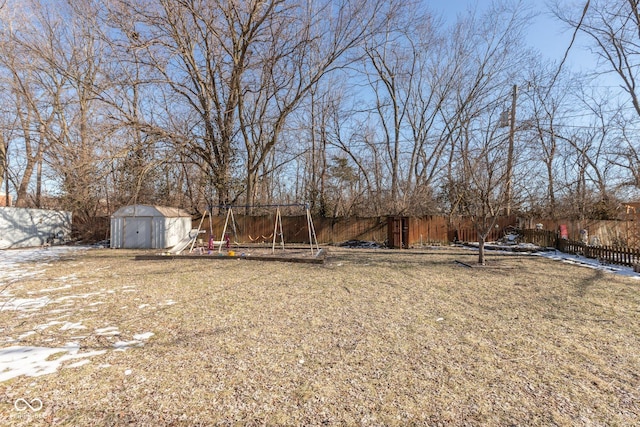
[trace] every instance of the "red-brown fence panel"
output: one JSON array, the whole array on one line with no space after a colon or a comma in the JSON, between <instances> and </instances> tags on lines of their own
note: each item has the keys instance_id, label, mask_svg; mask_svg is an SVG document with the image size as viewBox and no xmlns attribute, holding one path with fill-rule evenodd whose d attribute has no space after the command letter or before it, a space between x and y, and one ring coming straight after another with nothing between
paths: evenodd
<instances>
[{"instance_id":1,"label":"red-brown fence panel","mask_svg":"<svg viewBox=\"0 0 640 427\"><path fill-rule=\"evenodd\" d=\"M538 246L545 247L556 247L558 238L557 233L553 231L547 230L530 229L522 230L522 235L524 242L534 244Z\"/></svg>"},{"instance_id":2,"label":"red-brown fence panel","mask_svg":"<svg viewBox=\"0 0 640 427\"><path fill-rule=\"evenodd\" d=\"M635 248L611 246L596 246L590 245L580 242L562 239L558 240L558 249L566 253L582 255L587 258L596 259L603 263L632 266L640 261L640 250Z\"/></svg>"},{"instance_id":3,"label":"red-brown fence panel","mask_svg":"<svg viewBox=\"0 0 640 427\"><path fill-rule=\"evenodd\" d=\"M429 216L408 218L408 241L406 246L413 247L423 245L447 243L455 240L477 243L479 235L471 219L433 215ZM331 218L313 217L318 242L322 244L334 244L352 240L362 240L383 243L388 239L388 217L367 217ZM628 246L591 245L572 239L559 239L555 228L551 230L522 229L523 240L544 247L555 247L565 252L582 255L612 263L631 265L640 261L640 250ZM234 240L240 243L267 243L273 240L275 221L275 209L273 215L250 216L242 215L234 215L235 222L228 224L226 233ZM282 216L282 224L285 243L309 243L306 215L296 216ZM517 224L519 220L514 216L498 218L496 222L498 226L493 228L487 238L488 242L499 240L505 235L505 230ZM202 240L208 240L210 228L215 238L220 240L226 216L213 216L211 226L208 217L202 225ZM200 219L194 220L194 227L198 226ZM574 223L569 229L576 228Z\"/></svg>"}]
</instances>

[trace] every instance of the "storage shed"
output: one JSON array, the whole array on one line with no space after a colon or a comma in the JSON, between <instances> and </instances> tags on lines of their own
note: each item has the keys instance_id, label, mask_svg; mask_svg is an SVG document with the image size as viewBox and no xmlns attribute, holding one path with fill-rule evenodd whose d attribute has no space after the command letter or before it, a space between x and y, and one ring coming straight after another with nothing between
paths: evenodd
<instances>
[{"instance_id":1,"label":"storage shed","mask_svg":"<svg viewBox=\"0 0 640 427\"><path fill-rule=\"evenodd\" d=\"M190 232L192 225L191 214L181 209L167 207L144 205L130 205L118 209L111 217L111 240L110 244L111 248L161 249L173 247Z\"/></svg>"}]
</instances>

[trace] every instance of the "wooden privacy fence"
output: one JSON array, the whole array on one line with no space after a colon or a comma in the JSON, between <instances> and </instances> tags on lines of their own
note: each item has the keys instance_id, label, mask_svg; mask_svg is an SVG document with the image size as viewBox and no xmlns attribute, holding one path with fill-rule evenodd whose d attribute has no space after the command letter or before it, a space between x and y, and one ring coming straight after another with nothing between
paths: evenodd
<instances>
[{"instance_id":1,"label":"wooden privacy fence","mask_svg":"<svg viewBox=\"0 0 640 427\"><path fill-rule=\"evenodd\" d=\"M600 245L590 245L583 242L567 239L560 239L556 231L527 229L522 231L523 240L528 243L532 243L544 247L554 247L563 252L583 256L587 258L596 259L605 263L632 266L640 262L640 249L628 247Z\"/></svg>"},{"instance_id":2,"label":"wooden privacy fence","mask_svg":"<svg viewBox=\"0 0 640 427\"><path fill-rule=\"evenodd\" d=\"M562 252L584 256L588 258L595 259L605 263L632 266L640 262L640 249L627 247L599 246L593 246L580 242L563 239L558 239L558 249Z\"/></svg>"},{"instance_id":3,"label":"wooden privacy fence","mask_svg":"<svg viewBox=\"0 0 640 427\"><path fill-rule=\"evenodd\" d=\"M454 239L451 240L455 242L457 238L457 240L463 242L477 242L479 239L478 233L476 229L472 227L465 227L454 230ZM499 228L493 228L490 232L486 238L485 241L489 242L496 241L503 237L504 233L503 229Z\"/></svg>"},{"instance_id":4,"label":"wooden privacy fence","mask_svg":"<svg viewBox=\"0 0 640 427\"><path fill-rule=\"evenodd\" d=\"M526 229L522 231L522 237L525 242L534 244L538 246L545 247L557 247L557 238L558 240L557 232L548 230Z\"/></svg>"},{"instance_id":5,"label":"wooden privacy fence","mask_svg":"<svg viewBox=\"0 0 640 427\"><path fill-rule=\"evenodd\" d=\"M558 230L561 225L566 228L569 240L581 241L583 236L583 230L586 231L586 236L589 244L594 246L635 247L640 247L640 218L634 217L629 219L613 220L593 220L585 219L581 220L569 219L542 219L538 218L528 219L519 218L517 222L519 229L534 229L538 223L544 230Z\"/></svg>"},{"instance_id":6,"label":"wooden privacy fence","mask_svg":"<svg viewBox=\"0 0 640 427\"><path fill-rule=\"evenodd\" d=\"M564 252L576 254L610 263L632 266L640 261L640 249L611 245L592 245L569 239L560 239L556 231L532 229L525 229L521 231L523 241L543 247L554 247ZM333 218L313 217L318 242L325 244L341 243L350 240L374 241L379 243L386 242L388 238L389 217L349 218ZM460 241L478 241L478 235L470 220L461 219L451 222L447 216L427 216L423 217L405 217L409 227L407 247L428 244L449 243L456 239ZM275 215L252 216L236 215L234 224L228 224L227 233L231 239L241 243L272 243L275 223ZM281 217L285 243L309 243L309 235L305 215ZM208 217L202 225L203 234L201 238L208 241L210 227L215 238L220 240L226 216L214 216L210 226ZM488 236L487 241L496 241L503 237L507 227L514 225L517 221L515 217L504 217L498 219L496 228ZM199 219L193 222L196 228L199 223Z\"/></svg>"},{"instance_id":7,"label":"wooden privacy fence","mask_svg":"<svg viewBox=\"0 0 640 427\"><path fill-rule=\"evenodd\" d=\"M449 241L455 241L457 236L457 241L468 242L477 242L479 239L477 230L471 220L467 218L455 218L450 225L451 233ZM505 236L505 230L509 227L514 227L517 223L517 218L514 214L510 216L503 216L496 219L495 225L491 230L485 240L488 242L497 241Z\"/></svg>"},{"instance_id":8,"label":"wooden privacy fence","mask_svg":"<svg viewBox=\"0 0 640 427\"><path fill-rule=\"evenodd\" d=\"M381 243L386 241L388 237L388 217L362 217L334 218L314 217L313 221L318 242L325 244L341 243L350 240L374 241ZM409 224L408 245L445 243L453 240L454 233L445 216L427 216L418 218L411 217L407 218ZM226 233L238 242L245 243L261 243L269 241L273 238L275 215L250 216L234 215L235 224L228 224ZM309 243L306 216L282 216L282 224L285 243ZM226 216L213 216L210 225L208 216L200 228L204 231L201 238L208 240L211 230L215 239L220 239ZM200 224L200 218L193 222L195 229Z\"/></svg>"},{"instance_id":9,"label":"wooden privacy fence","mask_svg":"<svg viewBox=\"0 0 640 427\"><path fill-rule=\"evenodd\" d=\"M453 221L447 216L432 215L420 217L361 217L335 218L313 217L318 242L325 244L341 243L350 240L374 241L381 243L388 241L389 218L402 218L408 226L408 232L402 246L417 246L429 244L445 244L456 240L463 241L478 241L478 234L470 220L457 218ZM260 243L272 241L276 215L249 216L234 215L236 225L229 223L226 233L240 243ZM285 243L309 243L306 216L282 216L282 224ZM201 228L204 232L201 238L208 240L210 228L215 239L221 238L226 216L213 216L210 226L208 215ZM515 217L498 218L498 228L492 229L487 241L496 240L503 236L505 227L515 224ZM195 219L194 227L198 226L200 219Z\"/></svg>"},{"instance_id":10,"label":"wooden privacy fence","mask_svg":"<svg viewBox=\"0 0 640 427\"><path fill-rule=\"evenodd\" d=\"M313 221L318 243L338 243L353 239L382 242L386 239L386 217L360 218L324 218L314 217ZM234 215L235 221L228 223L226 233L231 239L241 243L263 243L272 241L275 225L275 215L252 216ZM285 243L309 243L309 236L306 216L300 215L298 216L282 216L282 227ZM208 216L201 228L204 232L201 238L209 240L210 228L215 239L220 239L224 226L226 216L214 216L210 226ZM200 220L194 221L194 227L198 227Z\"/></svg>"}]
</instances>

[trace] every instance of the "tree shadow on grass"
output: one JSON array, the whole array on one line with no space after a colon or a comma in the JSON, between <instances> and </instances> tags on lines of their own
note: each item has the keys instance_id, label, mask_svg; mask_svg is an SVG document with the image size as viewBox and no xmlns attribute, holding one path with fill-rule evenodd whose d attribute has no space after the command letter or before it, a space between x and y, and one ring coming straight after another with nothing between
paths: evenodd
<instances>
[{"instance_id":1,"label":"tree shadow on grass","mask_svg":"<svg viewBox=\"0 0 640 427\"><path fill-rule=\"evenodd\" d=\"M576 287L577 292L579 297L584 297L588 292L590 288L600 281L604 279L604 272L601 270L596 270L592 276L578 283Z\"/></svg>"}]
</instances>

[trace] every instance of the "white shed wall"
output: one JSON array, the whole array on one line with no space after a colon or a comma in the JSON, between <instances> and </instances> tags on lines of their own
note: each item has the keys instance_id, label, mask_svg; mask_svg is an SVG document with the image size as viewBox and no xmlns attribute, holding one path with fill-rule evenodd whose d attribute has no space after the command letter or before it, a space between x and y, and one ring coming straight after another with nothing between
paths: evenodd
<instances>
[{"instance_id":1,"label":"white shed wall","mask_svg":"<svg viewBox=\"0 0 640 427\"><path fill-rule=\"evenodd\" d=\"M163 248L170 248L176 245L184 238L189 235L192 228L192 221L190 217L179 217L175 218L165 218L165 226L164 235L165 239Z\"/></svg>"},{"instance_id":2,"label":"white shed wall","mask_svg":"<svg viewBox=\"0 0 640 427\"><path fill-rule=\"evenodd\" d=\"M124 218L120 217L111 217L110 224L110 248L122 248L124 243Z\"/></svg>"},{"instance_id":3,"label":"white shed wall","mask_svg":"<svg viewBox=\"0 0 640 427\"><path fill-rule=\"evenodd\" d=\"M7 207L0 207L0 249L28 247L40 246L47 242L50 238L55 238L54 243L70 239L72 224L72 213L67 211L59 211L38 209Z\"/></svg>"},{"instance_id":4,"label":"white shed wall","mask_svg":"<svg viewBox=\"0 0 640 427\"><path fill-rule=\"evenodd\" d=\"M143 205L131 205L119 209L111 218L111 248L139 248L162 249L173 247L191 231L192 221L190 216L165 216L165 212L174 213L180 211L172 208L166 208Z\"/></svg>"}]
</instances>

